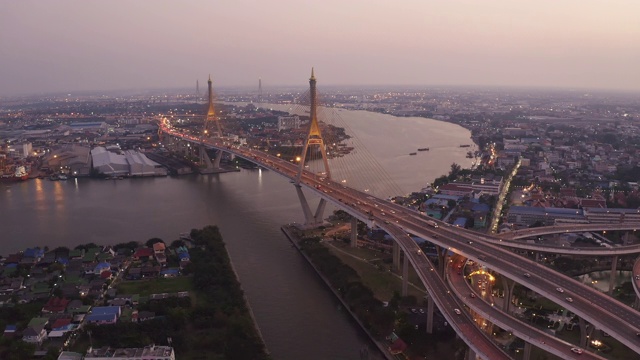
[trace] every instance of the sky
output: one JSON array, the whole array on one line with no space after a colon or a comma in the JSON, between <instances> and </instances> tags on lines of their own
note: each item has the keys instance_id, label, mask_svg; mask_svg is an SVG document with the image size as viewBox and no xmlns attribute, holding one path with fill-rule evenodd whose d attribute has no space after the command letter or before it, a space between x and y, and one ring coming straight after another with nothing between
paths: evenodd
<instances>
[{"instance_id":1,"label":"sky","mask_svg":"<svg viewBox=\"0 0 640 360\"><path fill-rule=\"evenodd\" d=\"M197 79L202 90L210 73L216 87L256 87L260 77L265 91L271 86L307 85L311 67L315 67L318 85L403 85L432 86L452 85L580 88L640 91L640 0L254 0L138 0L132 1L40 0L0 1L0 95L6 96L37 93L127 89L194 88Z\"/></svg>"}]
</instances>

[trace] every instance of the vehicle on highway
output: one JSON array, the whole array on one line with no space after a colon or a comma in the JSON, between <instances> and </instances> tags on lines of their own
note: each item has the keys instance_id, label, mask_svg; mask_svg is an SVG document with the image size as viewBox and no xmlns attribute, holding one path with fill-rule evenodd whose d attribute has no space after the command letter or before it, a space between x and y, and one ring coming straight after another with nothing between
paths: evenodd
<instances>
[{"instance_id":1,"label":"vehicle on highway","mask_svg":"<svg viewBox=\"0 0 640 360\"><path fill-rule=\"evenodd\" d=\"M531 275L528 273L524 273L523 276L527 278L530 278Z\"/></svg>"},{"instance_id":2,"label":"vehicle on highway","mask_svg":"<svg viewBox=\"0 0 640 360\"><path fill-rule=\"evenodd\" d=\"M455 308L454 311L457 315L461 315L461 311L459 309Z\"/></svg>"},{"instance_id":3,"label":"vehicle on highway","mask_svg":"<svg viewBox=\"0 0 640 360\"><path fill-rule=\"evenodd\" d=\"M436 228L438 228L438 224L434 221L432 220L428 220L427 223L428 224L433 227Z\"/></svg>"},{"instance_id":4,"label":"vehicle on highway","mask_svg":"<svg viewBox=\"0 0 640 360\"><path fill-rule=\"evenodd\" d=\"M571 297L567 297L566 300L567 301L571 303L573 302L573 299Z\"/></svg>"},{"instance_id":5,"label":"vehicle on highway","mask_svg":"<svg viewBox=\"0 0 640 360\"><path fill-rule=\"evenodd\" d=\"M424 314L425 313L424 309L420 308L419 311L420 314Z\"/></svg>"},{"instance_id":6,"label":"vehicle on highway","mask_svg":"<svg viewBox=\"0 0 640 360\"><path fill-rule=\"evenodd\" d=\"M466 242L470 245L473 244L473 241L468 241Z\"/></svg>"},{"instance_id":7,"label":"vehicle on highway","mask_svg":"<svg viewBox=\"0 0 640 360\"><path fill-rule=\"evenodd\" d=\"M557 291L561 293L565 292L563 291L565 290L560 287L557 287L556 290Z\"/></svg>"},{"instance_id":8,"label":"vehicle on highway","mask_svg":"<svg viewBox=\"0 0 640 360\"><path fill-rule=\"evenodd\" d=\"M479 255L478 258L479 260L486 261L486 256L484 255Z\"/></svg>"},{"instance_id":9,"label":"vehicle on highway","mask_svg":"<svg viewBox=\"0 0 640 360\"><path fill-rule=\"evenodd\" d=\"M382 215L380 216L385 216L387 215L383 212L379 213Z\"/></svg>"},{"instance_id":10,"label":"vehicle on highway","mask_svg":"<svg viewBox=\"0 0 640 360\"><path fill-rule=\"evenodd\" d=\"M583 353L583 349L575 347L572 347L571 350L572 352L577 354L581 354Z\"/></svg>"},{"instance_id":11,"label":"vehicle on highway","mask_svg":"<svg viewBox=\"0 0 640 360\"><path fill-rule=\"evenodd\" d=\"M470 297L472 298L476 298L476 295L474 293L470 293Z\"/></svg>"},{"instance_id":12,"label":"vehicle on highway","mask_svg":"<svg viewBox=\"0 0 640 360\"><path fill-rule=\"evenodd\" d=\"M420 256L422 253L421 249L418 249L417 252Z\"/></svg>"}]
</instances>

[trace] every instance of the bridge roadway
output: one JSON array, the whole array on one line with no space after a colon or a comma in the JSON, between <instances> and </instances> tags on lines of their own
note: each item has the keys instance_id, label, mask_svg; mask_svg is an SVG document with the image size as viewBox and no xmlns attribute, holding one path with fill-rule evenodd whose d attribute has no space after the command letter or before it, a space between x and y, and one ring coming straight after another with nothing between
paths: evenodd
<instances>
[{"instance_id":1,"label":"bridge roadway","mask_svg":"<svg viewBox=\"0 0 640 360\"><path fill-rule=\"evenodd\" d=\"M484 241L487 235L471 233L424 216L417 212L348 187L340 183L319 177L304 170L300 185L305 185L324 198L372 226L376 223L396 238L400 231L422 237L437 245L482 263L501 274L518 282L565 307L587 321L610 334L640 355L640 338L636 334L640 332L640 313L610 297L567 276L556 272L499 246ZM259 151L243 147L239 148L226 144L222 141L206 140L205 145L231 153L270 169L292 180L296 178L298 166L292 163ZM410 247L407 240L396 239L414 267L422 263L419 258L426 258L422 253L418 253L415 243ZM201 139L163 128L163 131L186 140L201 144ZM423 272L418 271L421 280L426 281L427 277ZM567 302L565 297L572 297L574 302ZM427 288L432 285L428 282L424 282ZM525 277L523 273L529 273L531 277ZM555 288L561 288L564 292L559 292ZM440 308L444 313L447 309ZM434 228L433 223L439 224Z\"/></svg>"},{"instance_id":2,"label":"bridge roadway","mask_svg":"<svg viewBox=\"0 0 640 360\"><path fill-rule=\"evenodd\" d=\"M481 358L490 360L497 359L510 359L512 358L501 349L482 331L475 324L467 315L462 316L456 315L454 309L462 309L462 304L453 296L441 277L426 256L407 256L434 302L448 322L460 337ZM298 169L296 165L281 159L250 148L234 148L223 143L210 143L206 145L230 152L237 156L256 163L290 179L295 179ZM385 229L394 237L406 255L415 253L419 248L413 239L405 232L394 226L384 224ZM355 212L340 201L330 197L327 200L351 213L363 221L371 224L370 215ZM330 190L316 187L310 185L312 180L318 178L316 174L303 173L302 180L321 196L328 194ZM164 131L171 135L180 137L188 141L200 143L198 138L182 134L165 128Z\"/></svg>"},{"instance_id":3,"label":"bridge roadway","mask_svg":"<svg viewBox=\"0 0 640 360\"><path fill-rule=\"evenodd\" d=\"M496 237L506 240L514 240L531 237L562 233L570 233L596 231L621 230L635 231L640 228L640 223L628 222L623 222L619 223L601 223L579 224L567 224L539 227L524 229L501 233Z\"/></svg>"},{"instance_id":4,"label":"bridge roadway","mask_svg":"<svg viewBox=\"0 0 640 360\"><path fill-rule=\"evenodd\" d=\"M592 352L586 351L581 355L572 352L570 348L577 347L554 336L511 316L497 307L490 304L484 300L479 295L472 299L469 294L473 291L466 280L463 274L458 274L453 268L456 263L452 262L447 265L446 269L447 273L446 277L453 291L459 299L463 299L466 305L484 318L503 329L511 332L528 343L534 345L563 359L596 359L603 360L604 358Z\"/></svg>"},{"instance_id":5,"label":"bridge roadway","mask_svg":"<svg viewBox=\"0 0 640 360\"><path fill-rule=\"evenodd\" d=\"M524 242L515 240L530 237L554 234L590 231L615 230L616 225L621 230L634 230L640 227L640 223L622 223L618 224L592 224L588 227L581 225L572 227L562 226L550 226L552 229L545 231L536 231L535 234L523 235L516 235L514 240L506 238L503 234L498 235L498 238L491 236L485 236L482 240L496 245L525 250L558 254L589 256L611 256L637 254L640 253L640 244L606 247L571 247L553 246L541 244ZM528 229L516 230L521 234L541 228ZM461 229L461 231L477 234L466 229Z\"/></svg>"}]
</instances>

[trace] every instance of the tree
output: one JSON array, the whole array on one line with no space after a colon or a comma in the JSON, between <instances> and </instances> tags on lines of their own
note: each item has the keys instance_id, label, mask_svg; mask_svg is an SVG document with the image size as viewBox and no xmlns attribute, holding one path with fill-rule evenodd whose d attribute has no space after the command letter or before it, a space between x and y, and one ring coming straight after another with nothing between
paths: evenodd
<instances>
[{"instance_id":1,"label":"tree","mask_svg":"<svg viewBox=\"0 0 640 360\"><path fill-rule=\"evenodd\" d=\"M455 179L462 169L460 165L454 162L454 163L451 164L451 169L449 173L449 178L451 179Z\"/></svg>"},{"instance_id":2,"label":"tree","mask_svg":"<svg viewBox=\"0 0 640 360\"><path fill-rule=\"evenodd\" d=\"M164 241L162 239L156 238L152 238L148 240L147 241L145 244L147 247L153 247L154 244L159 243L163 243L164 245Z\"/></svg>"}]
</instances>

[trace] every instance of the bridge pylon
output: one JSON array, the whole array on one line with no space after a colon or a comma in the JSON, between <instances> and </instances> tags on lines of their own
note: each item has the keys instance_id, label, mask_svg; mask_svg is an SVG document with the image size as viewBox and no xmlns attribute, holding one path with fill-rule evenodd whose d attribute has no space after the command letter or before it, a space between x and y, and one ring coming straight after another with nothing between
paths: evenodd
<instances>
[{"instance_id":1,"label":"bridge pylon","mask_svg":"<svg viewBox=\"0 0 640 360\"><path fill-rule=\"evenodd\" d=\"M310 227L322 225L324 220L323 215L324 209L326 205L326 200L321 198L317 208L313 216L311 210L301 189L300 181L305 167L305 161L307 157L307 152L315 150L311 147L317 147L322 156L324 167L324 172L323 177L327 179L331 178L326 150L319 126L317 115L317 101L316 80L313 67L311 71L311 76L309 80L310 88L310 126L300 159L298 171L294 184L298 196L302 206L305 219L305 226ZM317 176L316 173L311 176Z\"/></svg>"},{"instance_id":2,"label":"bridge pylon","mask_svg":"<svg viewBox=\"0 0 640 360\"><path fill-rule=\"evenodd\" d=\"M212 81L209 75L208 84L208 108L204 123L202 136L202 142L199 149L200 164L203 168L199 172L203 174L219 172L221 171L220 165L222 154L222 150L217 150L215 159L212 161L209 157L206 151L206 147L204 145L204 139L210 136L214 136L218 138L222 138L222 131L219 119L216 115L213 103Z\"/></svg>"}]
</instances>

